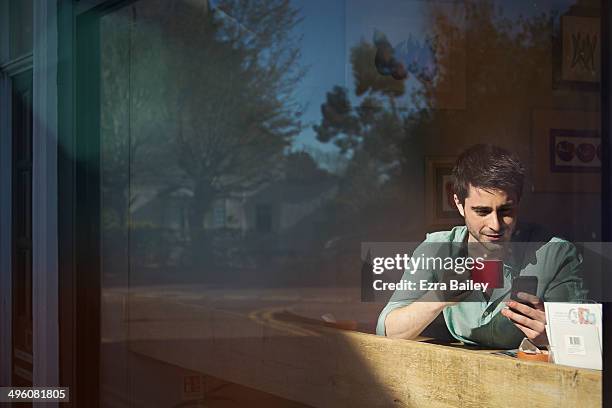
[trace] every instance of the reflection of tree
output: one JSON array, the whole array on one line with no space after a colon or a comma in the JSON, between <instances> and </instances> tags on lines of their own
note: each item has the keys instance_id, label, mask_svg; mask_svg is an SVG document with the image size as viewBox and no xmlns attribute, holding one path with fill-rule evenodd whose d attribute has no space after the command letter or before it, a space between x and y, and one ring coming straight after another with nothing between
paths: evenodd
<instances>
[{"instance_id":1,"label":"reflection of tree","mask_svg":"<svg viewBox=\"0 0 612 408\"><path fill-rule=\"evenodd\" d=\"M394 77L381 75L376 67L375 63L377 55L377 47L363 40L351 50L351 59L352 71L355 82L355 92L358 97L369 92L390 96L391 97L404 95L405 90L404 81L394 79Z\"/></svg>"},{"instance_id":2,"label":"reflection of tree","mask_svg":"<svg viewBox=\"0 0 612 408\"><path fill-rule=\"evenodd\" d=\"M319 183L330 175L328 172L320 168L313 158L309 153L303 151L299 151L288 154L286 158L286 165L284 170L285 178L289 182L298 184L303 183Z\"/></svg>"},{"instance_id":3,"label":"reflection of tree","mask_svg":"<svg viewBox=\"0 0 612 408\"><path fill-rule=\"evenodd\" d=\"M400 167L398 149L404 136L404 120L397 111L395 99L404 93L404 85L402 81L397 81L389 76L383 77L378 74L373 63L376 52L375 46L362 42L351 50L351 59L355 84L355 92L357 96L365 95L360 100L358 106L353 107L347 90L337 86L327 93L326 101L321 107L322 119L320 124L314 126L319 141L324 143L333 142L341 152L351 158L346 170L345 179L338 198L339 202L353 210L359 210L360 204L368 201L368 197L392 174L396 174Z\"/></svg>"},{"instance_id":4,"label":"reflection of tree","mask_svg":"<svg viewBox=\"0 0 612 408\"><path fill-rule=\"evenodd\" d=\"M505 16L491 1L471 0L466 3L466 23L464 35L459 34L460 30L456 23L442 15L432 3L431 12L436 35L441 38L464 37L468 58L468 67L466 81L469 88L469 103L476 109L468 109L466 113L477 115L481 118L487 115L482 112L493 108L499 114L504 114L511 110L531 105L534 96L548 94L550 89L551 68L550 64L553 29L552 24L554 16L542 13L531 17L519 17L515 19ZM453 69L452 60L442 60L437 62L447 72Z\"/></svg>"},{"instance_id":5,"label":"reflection of tree","mask_svg":"<svg viewBox=\"0 0 612 408\"><path fill-rule=\"evenodd\" d=\"M163 59L161 46L156 42L159 38L159 27L148 25L142 17L142 7L124 8L102 18L100 41L101 87L100 109L102 176L103 197L107 200L103 208L111 226L127 226L128 210L138 198L140 188L143 184L180 185L182 176L178 173L172 156L167 153L172 147L172 139L167 136L167 125L171 119L171 113L166 100L168 96L165 87L160 85L168 75L165 65L160 63ZM149 12L158 10L153 2L146 3ZM152 42L157 46L150 46Z\"/></svg>"},{"instance_id":6,"label":"reflection of tree","mask_svg":"<svg viewBox=\"0 0 612 408\"><path fill-rule=\"evenodd\" d=\"M221 0L214 9L204 2L146 0L119 12L114 20L109 20L103 37L104 93L107 97L103 105L104 150L105 183L116 197L118 214L127 215L127 206L135 197L127 197L128 185L132 183L132 196L139 187L151 186L158 191L185 186L190 192L189 226L192 241L198 252L205 249L204 217L216 199L240 192L251 192L280 176L286 149L300 129L299 106L292 100L292 92L303 73L298 66L298 41L291 33L298 20L297 12L284 0Z\"/></svg>"},{"instance_id":7,"label":"reflection of tree","mask_svg":"<svg viewBox=\"0 0 612 408\"><path fill-rule=\"evenodd\" d=\"M517 112L533 105L534 96L549 94L551 70L550 63L552 24L551 16L543 14L527 18L510 19L488 0L468 0L459 14L466 18L455 18L443 2L428 2L426 15L429 29L425 43L432 46L437 77L433 80L411 73L432 71L432 67L412 67L405 82L375 71L375 45L362 40L350 50L354 90L335 87L329 91L321 107L322 119L314 128L321 143L333 143L350 159L339 196L340 203L361 211L374 202L408 200L409 196L398 194L401 189L422 194L422 189L413 189L414 184L422 183L423 157L427 154L453 154L470 144L478 141L478 135L465 135L466 130L487 128L491 131L479 133L488 137L516 122ZM448 80L463 80L463 74L458 75L450 46L465 45L467 56L467 109L459 111L435 109L440 91L439 87L448 87ZM405 94L411 105L405 110L397 108L397 99ZM444 146L435 144L444 141Z\"/></svg>"},{"instance_id":8,"label":"reflection of tree","mask_svg":"<svg viewBox=\"0 0 612 408\"><path fill-rule=\"evenodd\" d=\"M102 170L101 181L103 205L104 226L124 227L127 221L129 172L129 152L132 142L129 136L129 86L129 71L124 68L129 66L129 42L124 40L129 34L129 30L126 24L117 24L108 17L101 20L101 109L101 152Z\"/></svg>"},{"instance_id":9,"label":"reflection of tree","mask_svg":"<svg viewBox=\"0 0 612 408\"><path fill-rule=\"evenodd\" d=\"M154 182L158 186L173 178L164 174L165 180L161 179L164 169L172 168L167 153L169 144L168 138L160 124L168 122L169 118L162 87L151 87L150 83L160 83L164 75L163 67L156 69L148 69L159 64L161 49L157 47L146 47L154 36L150 26L143 30L142 19L138 18L135 8L128 7L102 17L100 23L100 137L101 171L101 201L103 238L102 247L105 264L104 268L105 274L116 276L129 263L128 258L132 255L144 263L151 263L152 259L163 259L169 248L170 237L162 234L158 226L150 222L146 225L130 222L129 214L143 192L143 184Z\"/></svg>"},{"instance_id":10,"label":"reflection of tree","mask_svg":"<svg viewBox=\"0 0 612 408\"><path fill-rule=\"evenodd\" d=\"M283 153L299 130L298 107L291 102L291 92L303 73L297 68L298 47L290 32L297 22L297 13L284 0L260 1L222 0L216 10L206 13L186 14L168 21L164 28L170 41L166 48L172 87L169 91L171 104L176 107L177 134L175 139L178 157L178 165L192 183L193 196L190 214L190 227L200 244L204 243L203 219L216 197L234 192L252 191L278 176L283 162Z\"/></svg>"}]
</instances>

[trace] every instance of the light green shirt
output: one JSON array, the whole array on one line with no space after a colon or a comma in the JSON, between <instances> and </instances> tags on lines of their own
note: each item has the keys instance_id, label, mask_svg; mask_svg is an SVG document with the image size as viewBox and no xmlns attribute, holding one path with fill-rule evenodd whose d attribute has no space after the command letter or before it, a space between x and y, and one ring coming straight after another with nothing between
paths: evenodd
<instances>
[{"instance_id":1,"label":"light green shirt","mask_svg":"<svg viewBox=\"0 0 612 408\"><path fill-rule=\"evenodd\" d=\"M580 272L582 263L582 257L571 242L554 237L544 242L540 243L533 247L533 251L527 250L504 261L504 288L494 288L488 301L482 292L475 291L464 301L445 308L443 314L447 326L452 336L458 340L468 344L500 348L517 348L524 335L511 321L499 312L506 306L504 301L510 298L512 279L516 276L538 276L537 296L545 301L568 302L578 302L585 299L586 292L583 288ZM408 305L422 296L424 292L404 290L396 290L380 314L377 324L377 335L385 335L385 319L392 310ZM415 254L423 252L433 245L466 242L468 229L464 226L458 226L449 231L444 231L427 234L426 240L415 250ZM402 279L418 282L421 278L433 282L437 281L434 272L425 270L410 271L405 270ZM524 242L525 237L534 237L527 228L521 233L519 229L512 240ZM530 244L518 244L524 246Z\"/></svg>"}]
</instances>

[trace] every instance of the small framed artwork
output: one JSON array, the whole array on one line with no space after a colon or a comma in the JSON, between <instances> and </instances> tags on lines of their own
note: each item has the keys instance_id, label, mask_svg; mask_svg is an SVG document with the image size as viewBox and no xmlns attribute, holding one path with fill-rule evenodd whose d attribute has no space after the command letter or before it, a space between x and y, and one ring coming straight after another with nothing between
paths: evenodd
<instances>
[{"instance_id":1,"label":"small framed artwork","mask_svg":"<svg viewBox=\"0 0 612 408\"><path fill-rule=\"evenodd\" d=\"M426 159L425 202L426 217L428 228L433 229L448 228L457 225L463 225L463 219L460 215L454 203L454 193L452 172L456 159L452 157L429 157Z\"/></svg>"},{"instance_id":2,"label":"small framed artwork","mask_svg":"<svg viewBox=\"0 0 612 408\"><path fill-rule=\"evenodd\" d=\"M584 92L599 92L601 76L601 43L600 20L597 16L598 10L581 9L584 15L565 15L560 17L560 32L555 31L552 37L552 88L558 90Z\"/></svg>"},{"instance_id":3,"label":"small framed artwork","mask_svg":"<svg viewBox=\"0 0 612 408\"><path fill-rule=\"evenodd\" d=\"M599 112L565 111L534 111L532 123L532 152L533 192L600 192L601 154L601 136L599 128Z\"/></svg>"},{"instance_id":4,"label":"small framed artwork","mask_svg":"<svg viewBox=\"0 0 612 408\"><path fill-rule=\"evenodd\" d=\"M561 19L562 31L562 66L561 72L563 81L567 81L599 83L601 74L601 64L600 57L601 53L600 22L599 18L576 16L563 16Z\"/></svg>"},{"instance_id":5,"label":"small framed artwork","mask_svg":"<svg viewBox=\"0 0 612 408\"><path fill-rule=\"evenodd\" d=\"M550 169L552 173L578 173L582 172L597 173L601 172L601 138L599 132L595 130L577 129L550 129L549 134L550 143L549 147L550 161Z\"/></svg>"}]
</instances>

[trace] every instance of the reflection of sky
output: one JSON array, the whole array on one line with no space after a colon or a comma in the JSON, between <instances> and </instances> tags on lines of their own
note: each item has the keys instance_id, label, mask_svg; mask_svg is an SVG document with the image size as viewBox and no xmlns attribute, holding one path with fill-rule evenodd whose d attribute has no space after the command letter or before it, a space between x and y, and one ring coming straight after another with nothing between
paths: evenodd
<instances>
[{"instance_id":1,"label":"reflection of sky","mask_svg":"<svg viewBox=\"0 0 612 408\"><path fill-rule=\"evenodd\" d=\"M332 143L319 143L311 126L319 123L321 119L320 105L325 101L326 94L336 85L347 87L354 103L356 102L351 70L349 63L350 49L362 39L371 42L375 28L383 31L393 46L410 37L420 42L426 38L427 28L426 8L431 2L420 0L292 0L292 4L298 9L303 20L296 28L296 34L303 36L302 43L300 65L308 67L308 71L298 86L295 93L296 100L304 107L303 121L306 127L294 142L294 149L310 147L326 151L337 151ZM503 10L503 15L515 19L522 15L529 17L556 10L562 14L575 1L569 0L518 1L495 0L495 8ZM405 96L399 101L399 105L410 109L409 97ZM450 10L451 2L435 2L442 7ZM407 96L415 85L414 80L407 84Z\"/></svg>"},{"instance_id":2,"label":"reflection of sky","mask_svg":"<svg viewBox=\"0 0 612 408\"><path fill-rule=\"evenodd\" d=\"M383 29L394 46L406 37L407 33L413 33L414 38L421 39L425 30L422 23L421 12L422 2L418 1L399 2L392 0L387 0L383 3L366 0L293 0L292 4L299 9L303 20L296 30L296 34L303 36L301 65L309 68L305 77L296 90L296 99L305 106L303 118L306 127L294 142L294 148L299 149L305 146L318 148L327 151L336 151L334 145L330 143L324 144L317 141L312 125L320 123L321 117L321 104L325 101L326 95L336 85L348 88L350 94L354 96L354 89L351 68L349 64L350 48L364 39L371 43L375 28ZM353 102L357 102L353 96Z\"/></svg>"},{"instance_id":3,"label":"reflection of sky","mask_svg":"<svg viewBox=\"0 0 612 408\"><path fill-rule=\"evenodd\" d=\"M345 0L292 0L295 7L300 10L300 15L303 19L302 23L296 28L297 34L303 36L300 65L308 67L308 71L298 87L295 94L297 101L305 106L303 118L306 127L294 142L294 147L298 149L303 146L317 147L323 150L336 150L330 142L325 144L318 142L312 126L319 123L321 118L320 107L325 100L325 96L335 85L346 86L345 79L345 64L346 60L345 39Z\"/></svg>"}]
</instances>

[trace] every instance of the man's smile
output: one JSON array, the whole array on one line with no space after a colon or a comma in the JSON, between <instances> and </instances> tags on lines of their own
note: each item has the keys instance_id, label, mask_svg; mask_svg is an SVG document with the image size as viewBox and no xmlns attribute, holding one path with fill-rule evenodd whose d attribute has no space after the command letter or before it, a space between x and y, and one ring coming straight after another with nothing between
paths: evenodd
<instances>
[{"instance_id":1,"label":"man's smile","mask_svg":"<svg viewBox=\"0 0 612 408\"><path fill-rule=\"evenodd\" d=\"M491 241L499 241L503 239L504 235L505 234L482 234L486 237Z\"/></svg>"}]
</instances>

